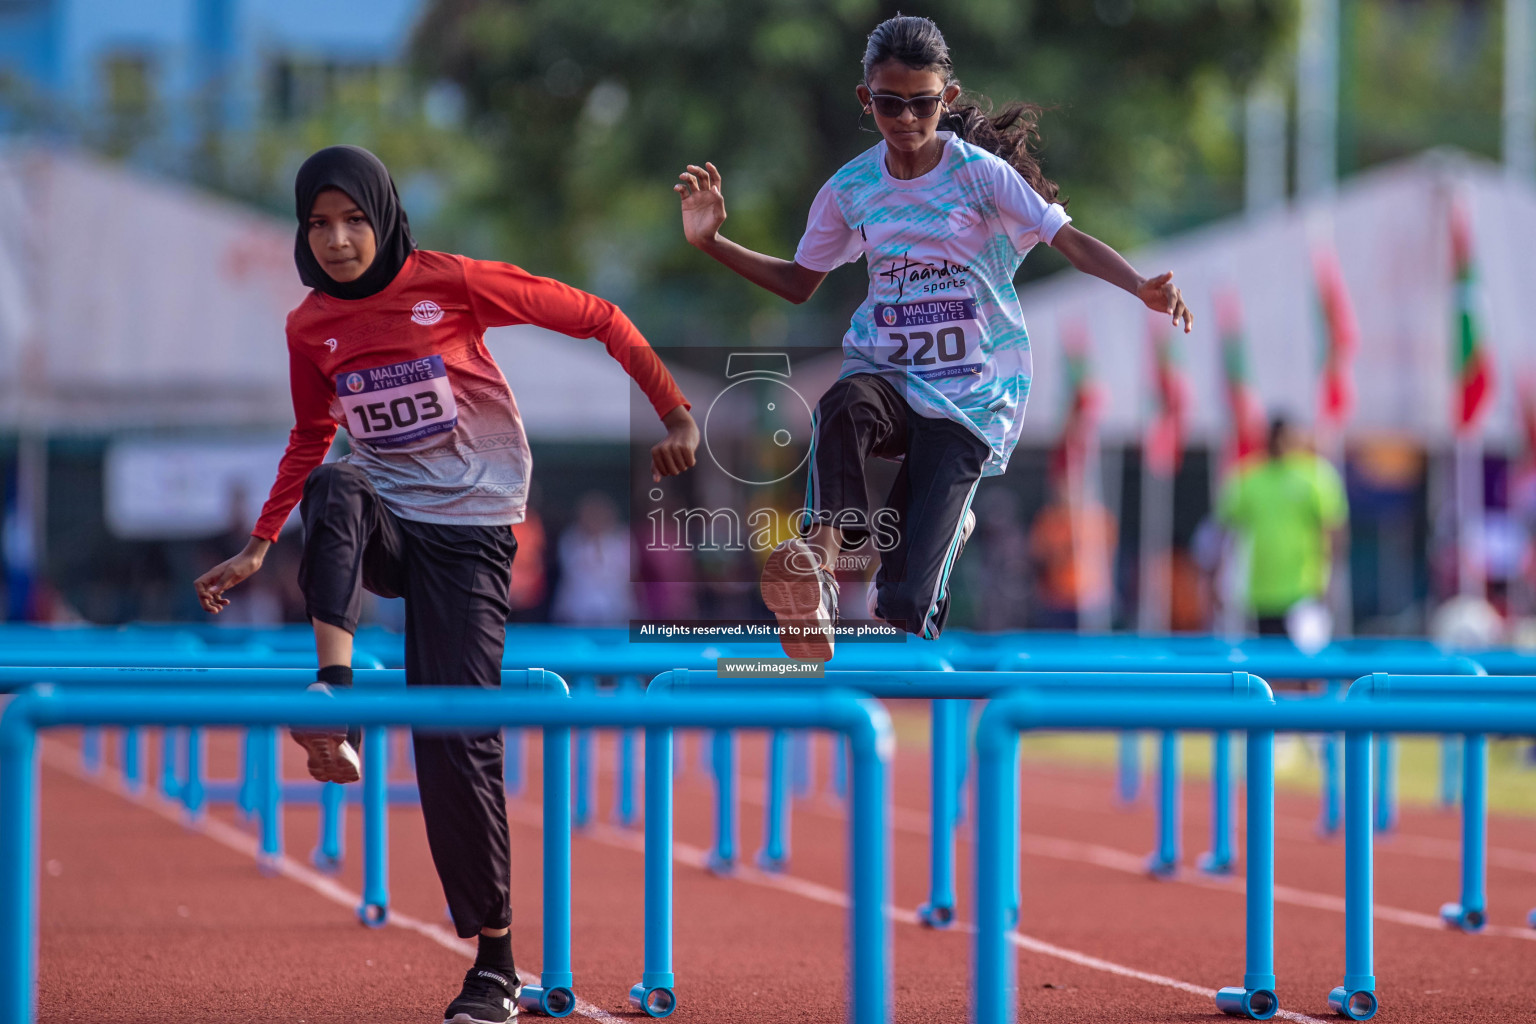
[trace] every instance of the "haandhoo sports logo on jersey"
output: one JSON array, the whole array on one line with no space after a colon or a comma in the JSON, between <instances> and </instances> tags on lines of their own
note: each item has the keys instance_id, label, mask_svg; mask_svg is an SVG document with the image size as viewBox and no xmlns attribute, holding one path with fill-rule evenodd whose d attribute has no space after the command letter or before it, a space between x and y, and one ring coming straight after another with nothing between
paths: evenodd
<instances>
[{"instance_id":1,"label":"haandhoo sports logo on jersey","mask_svg":"<svg viewBox=\"0 0 1536 1024\"><path fill-rule=\"evenodd\" d=\"M364 379L359 373L352 373L347 376L345 382L346 386L350 392L355 393L362 391L366 385Z\"/></svg>"},{"instance_id":2,"label":"haandhoo sports logo on jersey","mask_svg":"<svg viewBox=\"0 0 1536 1024\"><path fill-rule=\"evenodd\" d=\"M443 317L443 311L438 304L430 300L422 300L413 307L411 314L411 320L417 324L426 325L433 325Z\"/></svg>"}]
</instances>

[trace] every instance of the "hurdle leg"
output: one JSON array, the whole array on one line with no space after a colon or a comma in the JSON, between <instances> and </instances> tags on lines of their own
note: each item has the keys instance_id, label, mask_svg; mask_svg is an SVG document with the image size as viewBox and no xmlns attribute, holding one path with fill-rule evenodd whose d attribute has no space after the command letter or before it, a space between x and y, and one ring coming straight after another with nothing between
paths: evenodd
<instances>
[{"instance_id":1,"label":"hurdle leg","mask_svg":"<svg viewBox=\"0 0 1536 1024\"><path fill-rule=\"evenodd\" d=\"M727 874L734 870L735 865L738 833L736 817L737 803L735 791L736 779L736 755L734 733L727 729L716 729L712 735L711 762L716 784L716 841L708 859L708 869L718 874Z\"/></svg>"},{"instance_id":2,"label":"hurdle leg","mask_svg":"<svg viewBox=\"0 0 1536 1024\"><path fill-rule=\"evenodd\" d=\"M975 795L976 847L976 944L974 957L976 986L975 1021L979 1024L1011 1024L1017 1007L1016 956L1007 937L1018 921L1018 863L1019 767L1017 735L996 744L978 742Z\"/></svg>"},{"instance_id":3,"label":"hurdle leg","mask_svg":"<svg viewBox=\"0 0 1536 1024\"><path fill-rule=\"evenodd\" d=\"M1147 859L1147 871L1154 877L1165 878L1173 876L1177 871L1180 858L1180 819L1181 815L1179 741L1177 731L1164 729L1160 738L1159 796L1157 825L1158 843L1156 851Z\"/></svg>"},{"instance_id":4,"label":"hurdle leg","mask_svg":"<svg viewBox=\"0 0 1536 1024\"><path fill-rule=\"evenodd\" d=\"M1339 833L1341 816L1339 757L1339 744L1338 735L1329 733L1321 737L1320 750L1322 773L1322 788L1319 820L1316 827L1319 835L1323 837L1333 837Z\"/></svg>"},{"instance_id":5,"label":"hurdle leg","mask_svg":"<svg viewBox=\"0 0 1536 1024\"><path fill-rule=\"evenodd\" d=\"M891 897L890 833L889 806L891 797L888 764L875 743L866 739L853 757L851 807L849 818L849 880L852 898L849 913L849 927L852 944L852 1002L850 1018L854 1024L883 1024L892 1019L891 962L891 922L885 909ZM854 736L838 736L842 747L853 748Z\"/></svg>"},{"instance_id":6,"label":"hurdle leg","mask_svg":"<svg viewBox=\"0 0 1536 1024\"><path fill-rule=\"evenodd\" d=\"M1233 739L1228 731L1218 731L1213 734L1212 823L1212 849L1201 857L1198 863L1199 870L1212 874L1227 875L1233 871L1233 799L1231 757Z\"/></svg>"},{"instance_id":7,"label":"hurdle leg","mask_svg":"<svg viewBox=\"0 0 1536 1024\"><path fill-rule=\"evenodd\" d=\"M1375 816L1375 827L1378 832L1387 833L1395 829L1397 821L1397 744L1388 733L1375 737L1375 757L1374 776L1376 789Z\"/></svg>"},{"instance_id":8,"label":"hurdle leg","mask_svg":"<svg viewBox=\"0 0 1536 1024\"><path fill-rule=\"evenodd\" d=\"M1460 760L1458 746L1458 738L1453 736L1442 736L1440 744L1440 791L1439 800L1441 808L1447 810L1455 806L1460 780Z\"/></svg>"},{"instance_id":9,"label":"hurdle leg","mask_svg":"<svg viewBox=\"0 0 1536 1024\"><path fill-rule=\"evenodd\" d=\"M140 726L127 726L123 733L122 771L125 784L129 791L136 794L143 791L143 735Z\"/></svg>"},{"instance_id":10,"label":"hurdle leg","mask_svg":"<svg viewBox=\"0 0 1536 1024\"><path fill-rule=\"evenodd\" d=\"M1124 730L1118 736L1118 785L1117 792L1120 803L1130 805L1139 798L1141 780L1140 749L1140 737L1138 733Z\"/></svg>"},{"instance_id":11,"label":"hurdle leg","mask_svg":"<svg viewBox=\"0 0 1536 1024\"><path fill-rule=\"evenodd\" d=\"M1462 737L1463 764L1462 769L1462 870L1460 903L1446 903L1441 909L1441 918L1448 924L1465 932L1476 933L1486 926L1486 832L1487 826L1486 803L1487 756L1486 735L1472 734Z\"/></svg>"},{"instance_id":12,"label":"hurdle leg","mask_svg":"<svg viewBox=\"0 0 1536 1024\"><path fill-rule=\"evenodd\" d=\"M811 758L811 746L808 733L803 730L796 730L791 733L791 783L792 795L796 798L804 798L811 794L812 771Z\"/></svg>"},{"instance_id":13,"label":"hurdle leg","mask_svg":"<svg viewBox=\"0 0 1536 1024\"><path fill-rule=\"evenodd\" d=\"M81 757L83 769L88 773L94 775L99 773L102 767L103 759L103 730L99 727L92 726L83 728L81 736Z\"/></svg>"},{"instance_id":14,"label":"hurdle leg","mask_svg":"<svg viewBox=\"0 0 1536 1024\"><path fill-rule=\"evenodd\" d=\"M769 735L767 758L764 842L755 859L759 867L770 872L782 871L786 865L789 830L789 802L788 785L789 735L785 729L775 729Z\"/></svg>"},{"instance_id":15,"label":"hurdle leg","mask_svg":"<svg viewBox=\"0 0 1536 1024\"><path fill-rule=\"evenodd\" d=\"M544 863L542 969L538 986L524 986L519 999L520 1008L555 1017L568 1017L575 1009L571 955L571 843L572 823L570 730L566 728L545 728L543 734L543 789L544 811L543 849Z\"/></svg>"},{"instance_id":16,"label":"hurdle leg","mask_svg":"<svg viewBox=\"0 0 1536 1024\"><path fill-rule=\"evenodd\" d=\"M1246 761L1247 811L1246 834L1246 962L1242 987L1224 987L1216 993L1216 1005L1223 1013L1263 1020L1273 1017L1280 1007L1275 993L1274 956L1274 787L1273 764L1274 733L1270 731L1253 731L1248 734Z\"/></svg>"},{"instance_id":17,"label":"hurdle leg","mask_svg":"<svg viewBox=\"0 0 1536 1024\"><path fill-rule=\"evenodd\" d=\"M281 787L282 783L279 750L279 729L271 726L262 726L259 731L258 748L260 752L260 797L261 819L258 867L265 874L276 874L283 852Z\"/></svg>"},{"instance_id":18,"label":"hurdle leg","mask_svg":"<svg viewBox=\"0 0 1536 1024\"><path fill-rule=\"evenodd\" d=\"M949 926L954 920L954 833L956 817L957 733L955 726L956 702L945 699L932 699L931 704L931 753L930 892L928 901L917 909L919 920L928 927L941 928Z\"/></svg>"},{"instance_id":19,"label":"hurdle leg","mask_svg":"<svg viewBox=\"0 0 1536 1024\"><path fill-rule=\"evenodd\" d=\"M257 772L257 757L255 747L255 733L253 727L247 727L241 730L240 751L240 781L236 799L237 806L243 816L248 820L258 812L259 788Z\"/></svg>"},{"instance_id":20,"label":"hurdle leg","mask_svg":"<svg viewBox=\"0 0 1536 1024\"><path fill-rule=\"evenodd\" d=\"M1348 733L1345 739L1346 942L1345 972L1342 985L1331 990L1327 1001L1334 1012L1353 1020L1369 1020L1377 1011L1374 971L1373 893L1372 736L1368 733Z\"/></svg>"},{"instance_id":21,"label":"hurdle leg","mask_svg":"<svg viewBox=\"0 0 1536 1024\"><path fill-rule=\"evenodd\" d=\"M632 1007L652 1017L667 1017L676 1007L673 967L673 797L672 730L649 726L645 731L644 827L645 839L644 864L644 960L642 980L631 988L629 999Z\"/></svg>"},{"instance_id":22,"label":"hurdle leg","mask_svg":"<svg viewBox=\"0 0 1536 1024\"><path fill-rule=\"evenodd\" d=\"M618 761L616 777L616 786L615 817L618 824L625 828L633 828L636 823L636 806L634 797L635 773L636 729L623 729L620 733L618 743Z\"/></svg>"},{"instance_id":23,"label":"hurdle leg","mask_svg":"<svg viewBox=\"0 0 1536 1024\"><path fill-rule=\"evenodd\" d=\"M176 740L177 728L169 726L162 727L161 742L161 760L159 782L161 795L173 801L179 794L177 770L178 753Z\"/></svg>"},{"instance_id":24,"label":"hurdle leg","mask_svg":"<svg viewBox=\"0 0 1536 1024\"><path fill-rule=\"evenodd\" d=\"M184 735L184 776L180 789L183 807L189 820L196 820L204 811L206 794L203 768L204 732L201 726L191 726L186 728Z\"/></svg>"},{"instance_id":25,"label":"hurdle leg","mask_svg":"<svg viewBox=\"0 0 1536 1024\"><path fill-rule=\"evenodd\" d=\"M507 794L514 797L523 795L525 786L524 759L524 743L523 730L516 728L505 728L504 733L504 787Z\"/></svg>"},{"instance_id":26,"label":"hurdle leg","mask_svg":"<svg viewBox=\"0 0 1536 1024\"><path fill-rule=\"evenodd\" d=\"M381 927L387 922L389 901L388 888L388 799L389 731L384 725L363 728L362 774L364 829L364 858L363 900L358 909L359 920L371 927Z\"/></svg>"},{"instance_id":27,"label":"hurdle leg","mask_svg":"<svg viewBox=\"0 0 1536 1024\"><path fill-rule=\"evenodd\" d=\"M848 754L846 741L839 735L833 735L832 740L832 790L835 796L841 799L846 799L848 792Z\"/></svg>"},{"instance_id":28,"label":"hurdle leg","mask_svg":"<svg viewBox=\"0 0 1536 1024\"><path fill-rule=\"evenodd\" d=\"M574 765L574 808L572 818L573 828L584 828L591 824L595 781L594 735L592 729L578 729L576 733L576 741Z\"/></svg>"},{"instance_id":29,"label":"hurdle leg","mask_svg":"<svg viewBox=\"0 0 1536 1024\"><path fill-rule=\"evenodd\" d=\"M0 889L7 897L0 900L0 1019L19 1022L34 1020L36 1007L39 851L38 773L37 732L29 726L0 734L0 819L6 826L0 829Z\"/></svg>"},{"instance_id":30,"label":"hurdle leg","mask_svg":"<svg viewBox=\"0 0 1536 1024\"><path fill-rule=\"evenodd\" d=\"M317 845L311 855L311 861L319 870L333 872L341 867L345 808L345 792L340 784L328 782L322 784L320 799L320 825Z\"/></svg>"}]
</instances>

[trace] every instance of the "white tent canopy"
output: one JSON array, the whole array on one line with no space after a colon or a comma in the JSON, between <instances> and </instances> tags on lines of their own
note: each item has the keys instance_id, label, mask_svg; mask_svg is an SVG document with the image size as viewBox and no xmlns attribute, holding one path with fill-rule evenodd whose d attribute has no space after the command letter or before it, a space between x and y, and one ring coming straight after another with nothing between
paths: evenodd
<instances>
[{"instance_id":1,"label":"white tent canopy","mask_svg":"<svg viewBox=\"0 0 1536 1024\"><path fill-rule=\"evenodd\" d=\"M1464 205L1471 226L1479 321L1494 362L1496 398L1484 425L1491 443L1512 445L1519 434L1513 380L1536 367L1536 264L1528 249L1536 234L1536 191L1493 167L1454 154L1434 153L1354 177L1330 200L1285 208L1259 217L1231 219L1129 256L1144 275L1171 269L1197 319L1196 331L1176 341L1190 389L1190 435L1213 440L1227 430L1216 303L1223 292L1239 295L1251 382L1266 407L1306 420L1315 415L1324 331L1313 271L1313 252L1330 245L1336 250L1361 333L1354 369L1358 399L1350 431L1402 432L1431 442L1446 438L1453 428L1453 311L1449 219L1453 197ZM1152 375L1150 331L1167 321L1101 282L1079 274L1062 274L1020 290L1032 342L1035 376L1025 430L1037 439L1054 436L1064 416L1066 383L1062 334L1080 328L1089 338L1092 371L1104 394L1103 425L1109 437L1132 439L1149 414ZM1092 210L1075 211L1091 234Z\"/></svg>"}]
</instances>

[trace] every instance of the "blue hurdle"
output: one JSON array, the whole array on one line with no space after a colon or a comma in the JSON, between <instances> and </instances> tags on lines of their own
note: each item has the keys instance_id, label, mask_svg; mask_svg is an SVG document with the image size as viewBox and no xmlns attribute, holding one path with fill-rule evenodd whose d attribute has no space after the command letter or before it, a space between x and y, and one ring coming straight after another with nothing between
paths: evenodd
<instances>
[{"instance_id":1,"label":"blue hurdle","mask_svg":"<svg viewBox=\"0 0 1536 1024\"><path fill-rule=\"evenodd\" d=\"M878 698L928 698L936 711L958 698L993 698L1022 689L1083 693L1104 697L1230 694L1268 700L1272 698L1268 685L1258 677L1242 671L1218 673L1138 673L854 671L830 670L820 679L774 677L773 686L778 691L798 692L831 687L865 693ZM954 866L955 789L937 774L954 759L934 757L936 781L930 804L930 894L919 910L919 919L930 927L945 928L955 919ZM674 670L652 680L653 691L704 689L711 692L726 692L762 683L743 677L725 677L688 670ZM734 791L722 784L717 822L734 820ZM1159 819L1160 847L1172 843L1165 834L1174 821L1166 814ZM733 850L734 835L726 832L722 840L717 827L717 843ZM717 845L711 864L719 858L721 846Z\"/></svg>"},{"instance_id":2,"label":"blue hurdle","mask_svg":"<svg viewBox=\"0 0 1536 1024\"><path fill-rule=\"evenodd\" d=\"M438 728L540 725L547 729L644 727L670 770L670 730L682 727L832 728L846 734L855 746L855 812L851 826L853 959L850 1016L856 1024L888 1022L891 1008L890 925L884 913L890 886L889 864L888 769L892 739L888 718L876 703L845 694L823 694L813 698L746 696L740 698L620 697L600 700L530 699L512 701L495 692L463 688L424 688L401 693L275 694L185 692L87 693L37 688L15 697L0 715L0 822L0 891L7 897L0 905L0 1019L26 1024L35 1020L38 798L35 754L39 730L55 726L128 724L319 725L342 719L368 727L401 724ZM524 987L523 1006L564 1017L575 1007L570 966L570 873L545 867L544 969L538 986ZM670 927L663 936L646 929L646 971L636 993L654 1015L665 1015L676 1002L671 989ZM545 851L548 865L568 864L570 831L559 800L546 810ZM664 896L670 909L671 859L656 865L647 844L647 904ZM671 835L670 799L647 816L647 830Z\"/></svg>"},{"instance_id":3,"label":"blue hurdle","mask_svg":"<svg viewBox=\"0 0 1536 1024\"><path fill-rule=\"evenodd\" d=\"M1480 733L1492 729L1524 735L1536 734L1536 708L1508 704L1480 704L1286 701L1270 705L1256 701L1182 700L1105 702L1026 693L998 698L985 712L977 729L978 789L976 992L975 1018L979 1024L1006 1024L1014 1019L1017 997L1014 959L1007 938L1017 916L1017 904L1008 899L1018 875L1017 820L1017 735L1031 729L1151 729L1248 730L1249 774L1270 776L1273 734L1277 731L1369 733L1399 732ZM1250 800L1248 812L1247 946L1243 984L1219 990L1216 1005L1225 1013L1267 1020L1280 1009L1275 987L1273 936L1273 788L1269 785L1266 799ZM1369 944L1346 959L1346 978L1357 984L1370 977ZM1362 892L1359 872L1345 902L1356 901L1368 921L1371 902L1368 871ZM1356 827L1356 838L1370 839L1370 829Z\"/></svg>"},{"instance_id":4,"label":"blue hurdle","mask_svg":"<svg viewBox=\"0 0 1536 1024\"><path fill-rule=\"evenodd\" d=\"M1441 918L1450 926L1473 933L1483 930L1487 922L1486 864L1487 850L1487 737L1480 733L1467 733L1460 738L1464 757L1461 783L1462 823L1462 859L1459 900L1442 905ZM1350 689L1350 700L1470 700L1483 702L1531 699L1536 696L1536 676L1488 676L1475 679L1439 676L1413 676L1376 673L1357 680ZM1369 737L1355 737L1359 746L1357 772L1369 776ZM1360 927L1370 928L1369 920Z\"/></svg>"}]
</instances>

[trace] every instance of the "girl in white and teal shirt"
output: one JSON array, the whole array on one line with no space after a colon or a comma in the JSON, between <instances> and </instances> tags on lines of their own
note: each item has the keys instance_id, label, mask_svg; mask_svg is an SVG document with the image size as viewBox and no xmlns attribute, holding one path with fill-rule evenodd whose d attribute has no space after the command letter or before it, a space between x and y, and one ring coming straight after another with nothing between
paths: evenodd
<instances>
[{"instance_id":1,"label":"girl in white and teal shirt","mask_svg":"<svg viewBox=\"0 0 1536 1024\"><path fill-rule=\"evenodd\" d=\"M810 512L805 537L786 541L769 556L762 577L763 598L782 624L801 627L781 640L791 657L830 659L838 591L830 567L837 552L875 537L882 559L868 607L871 615L928 638L938 637L947 615L949 572L975 521L970 505L980 478L1002 473L1019 438L1031 374L1028 334L1012 281L1025 255L1040 241L1057 249L1077 268L1119 286L1188 331L1194 322L1169 272L1145 279L1109 246L1072 227L1055 183L1046 179L1029 144L1037 135L1038 107L1016 103L991 116L961 98L945 40L932 20L899 16L881 23L869 37L857 96L884 139L840 169L817 194L793 262L749 250L719 235L726 216L720 174L713 164L690 165L680 177L684 229L689 242L756 284L796 303L806 301L834 268L864 256L870 287L844 338L841 378L818 402L806 506ZM870 455L901 459L902 467L882 510L867 509L864 463Z\"/></svg>"}]
</instances>

